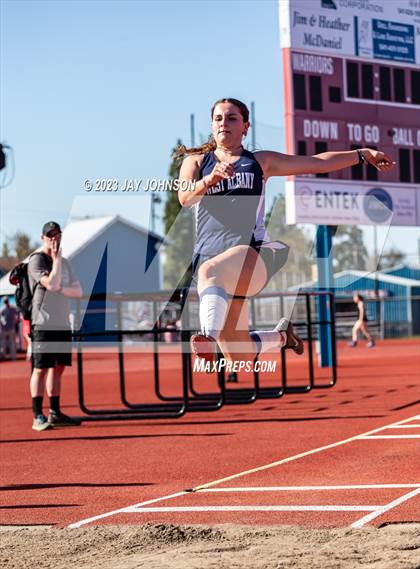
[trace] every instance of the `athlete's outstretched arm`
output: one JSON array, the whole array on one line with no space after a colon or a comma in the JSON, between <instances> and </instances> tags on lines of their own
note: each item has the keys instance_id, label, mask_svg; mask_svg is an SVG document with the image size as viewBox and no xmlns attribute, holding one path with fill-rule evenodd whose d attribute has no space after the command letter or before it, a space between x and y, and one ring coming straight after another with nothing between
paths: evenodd
<instances>
[{"instance_id":1,"label":"athlete's outstretched arm","mask_svg":"<svg viewBox=\"0 0 420 569\"><path fill-rule=\"evenodd\" d=\"M273 176L326 173L338 170L358 164L360 159L359 151L355 150L349 151L326 152L311 156L288 155L272 151L264 151L256 152L255 155L262 167L266 178ZM392 169L394 163L390 157L383 152L367 148L364 148L360 150L366 162L372 165L382 172L386 172Z\"/></svg>"}]
</instances>

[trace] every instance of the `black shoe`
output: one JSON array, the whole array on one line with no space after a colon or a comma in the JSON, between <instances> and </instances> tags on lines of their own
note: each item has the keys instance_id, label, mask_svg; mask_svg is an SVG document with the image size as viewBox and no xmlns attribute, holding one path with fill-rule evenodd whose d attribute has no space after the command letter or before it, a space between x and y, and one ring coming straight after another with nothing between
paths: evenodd
<instances>
[{"instance_id":1,"label":"black shoe","mask_svg":"<svg viewBox=\"0 0 420 569\"><path fill-rule=\"evenodd\" d=\"M48 419L48 423L53 426L78 426L82 423L80 419L70 417L62 413L50 412Z\"/></svg>"}]
</instances>

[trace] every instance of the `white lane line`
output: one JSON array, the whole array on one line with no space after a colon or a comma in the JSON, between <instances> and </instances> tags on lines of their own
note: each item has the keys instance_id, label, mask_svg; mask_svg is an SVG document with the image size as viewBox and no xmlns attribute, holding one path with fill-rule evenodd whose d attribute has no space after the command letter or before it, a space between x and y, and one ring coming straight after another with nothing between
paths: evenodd
<instances>
[{"instance_id":1,"label":"white lane line","mask_svg":"<svg viewBox=\"0 0 420 569\"><path fill-rule=\"evenodd\" d=\"M420 489L417 489L404 495L381 507L380 509L365 516L353 523L350 527L355 528L359 528L363 526L367 523L380 516L404 502L412 498L420 493Z\"/></svg>"},{"instance_id":2,"label":"white lane line","mask_svg":"<svg viewBox=\"0 0 420 569\"><path fill-rule=\"evenodd\" d=\"M206 483L197 486L191 490L195 492L202 489L221 484L221 483L241 477L259 472L275 467L327 450L355 441L362 437L379 432L386 427L407 423L411 421L420 419L420 415L416 415L414 416L389 425L383 426L349 438L304 452L299 454L276 461L272 463L251 469Z\"/></svg>"},{"instance_id":3,"label":"white lane line","mask_svg":"<svg viewBox=\"0 0 420 569\"><path fill-rule=\"evenodd\" d=\"M132 512L142 513L165 512L163 513L192 512L208 512L231 511L282 511L286 512L291 511L299 511L303 512L310 511L367 511L374 512L383 508L380 506L339 505L309 505L305 506L291 505L272 505L266 506L258 505L238 506L234 506L202 506L176 507L131 508Z\"/></svg>"},{"instance_id":4,"label":"white lane line","mask_svg":"<svg viewBox=\"0 0 420 569\"><path fill-rule=\"evenodd\" d=\"M185 491L181 491L176 493L146 501L137 504L133 506L129 506L109 512L104 513L99 515L84 519L69 525L68 528L77 528L81 526L97 520L112 516L113 515L123 513L130 513L133 508L138 508L142 506L158 502L163 500L167 500L181 496L187 493Z\"/></svg>"},{"instance_id":5,"label":"white lane line","mask_svg":"<svg viewBox=\"0 0 420 569\"><path fill-rule=\"evenodd\" d=\"M363 433L335 443L307 451L275 462L270 464L246 471L198 486L191 490L195 491L202 489L218 484L222 482L257 472L314 454L332 448L354 441L360 436L378 432L385 428L410 422L416 420L420 420L420 415L416 415L411 417L389 425ZM81 520L70 525L67 527L76 528L94 521L108 517L117 514L128 512L133 508L174 498L192 492L183 491L144 502L131 506L127 506L123 508Z\"/></svg>"},{"instance_id":6,"label":"white lane line","mask_svg":"<svg viewBox=\"0 0 420 569\"><path fill-rule=\"evenodd\" d=\"M420 488L420 484L415 483L411 484L377 484L355 485L316 486L283 486L261 487L245 487L211 488L200 490L199 493L236 492L261 492L294 491L331 491L338 490L371 489L392 489L415 488Z\"/></svg>"},{"instance_id":7,"label":"white lane line","mask_svg":"<svg viewBox=\"0 0 420 569\"><path fill-rule=\"evenodd\" d=\"M411 435L375 435L363 436L357 437L360 439L359 440L380 439L419 439L420 435L418 434L415 434Z\"/></svg>"},{"instance_id":8,"label":"white lane line","mask_svg":"<svg viewBox=\"0 0 420 569\"><path fill-rule=\"evenodd\" d=\"M420 423L418 424L413 424L401 425L396 427L392 426L388 427L385 427L385 429L401 429L416 428L420 428Z\"/></svg>"}]
</instances>

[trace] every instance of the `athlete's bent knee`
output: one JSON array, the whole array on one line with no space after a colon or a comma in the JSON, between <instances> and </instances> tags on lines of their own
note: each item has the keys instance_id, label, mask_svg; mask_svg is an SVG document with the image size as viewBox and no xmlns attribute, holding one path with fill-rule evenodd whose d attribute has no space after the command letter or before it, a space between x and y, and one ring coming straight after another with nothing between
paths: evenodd
<instances>
[{"instance_id":1,"label":"athlete's bent knee","mask_svg":"<svg viewBox=\"0 0 420 569\"><path fill-rule=\"evenodd\" d=\"M207 260L209 261L206 261L199 267L198 272L198 277L200 281L204 281L210 279L214 279L217 275L216 264L211 260Z\"/></svg>"}]
</instances>

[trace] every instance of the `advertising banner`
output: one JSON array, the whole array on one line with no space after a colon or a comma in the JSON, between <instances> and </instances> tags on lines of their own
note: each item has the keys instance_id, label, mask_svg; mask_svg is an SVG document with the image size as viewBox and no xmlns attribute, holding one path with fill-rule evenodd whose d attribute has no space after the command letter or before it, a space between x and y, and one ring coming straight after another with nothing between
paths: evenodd
<instances>
[{"instance_id":1,"label":"advertising banner","mask_svg":"<svg viewBox=\"0 0 420 569\"><path fill-rule=\"evenodd\" d=\"M333 185L326 183L322 180L310 178L296 178L286 182L286 219L288 224L307 223L323 225L353 225L420 226L420 209L419 204L420 188L410 187L400 187L389 184L385 186L379 184L359 183L335 180Z\"/></svg>"},{"instance_id":2,"label":"advertising banner","mask_svg":"<svg viewBox=\"0 0 420 569\"><path fill-rule=\"evenodd\" d=\"M389 60L414 64L420 62L420 0L381 1L377 0L280 0L280 14L281 47L307 50L341 56L359 56L364 58Z\"/></svg>"}]
</instances>

